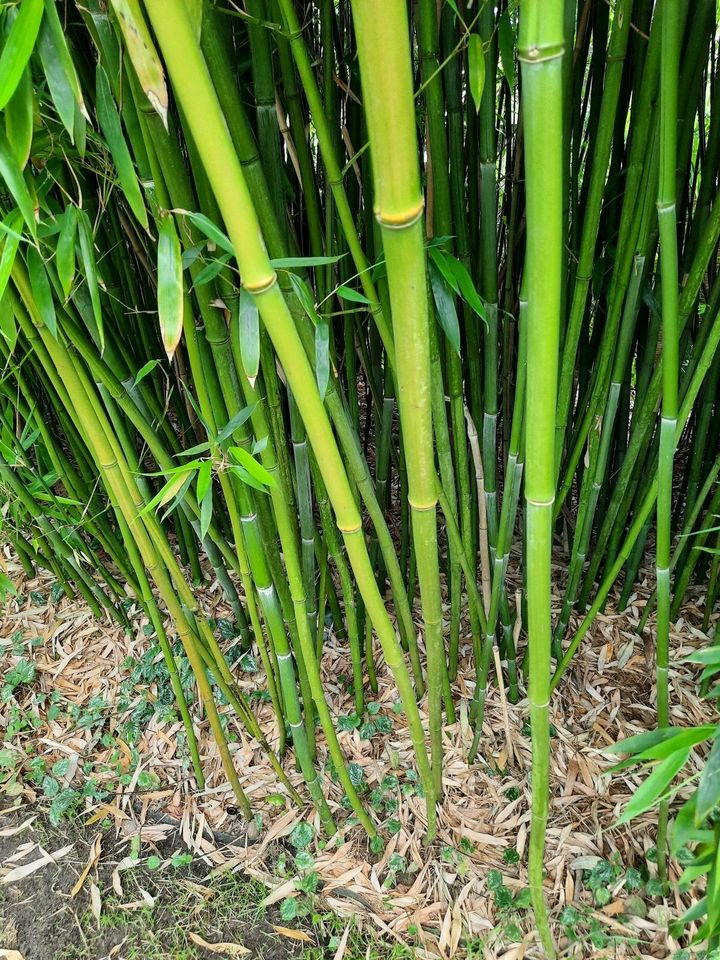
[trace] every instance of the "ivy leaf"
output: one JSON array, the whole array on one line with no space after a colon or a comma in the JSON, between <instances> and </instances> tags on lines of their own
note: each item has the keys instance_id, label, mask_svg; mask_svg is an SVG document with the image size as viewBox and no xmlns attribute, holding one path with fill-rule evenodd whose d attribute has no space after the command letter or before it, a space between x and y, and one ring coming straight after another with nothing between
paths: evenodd
<instances>
[{"instance_id":1,"label":"ivy leaf","mask_svg":"<svg viewBox=\"0 0 720 960\"><path fill-rule=\"evenodd\" d=\"M290 834L290 843L298 850L303 850L308 847L314 837L314 831L310 823L306 821L299 821Z\"/></svg>"}]
</instances>

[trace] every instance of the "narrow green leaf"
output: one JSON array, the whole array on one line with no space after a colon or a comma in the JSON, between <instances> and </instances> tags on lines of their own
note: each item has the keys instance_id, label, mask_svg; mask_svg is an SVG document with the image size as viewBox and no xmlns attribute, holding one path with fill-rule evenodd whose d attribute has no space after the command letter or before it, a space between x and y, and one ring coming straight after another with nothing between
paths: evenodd
<instances>
[{"instance_id":1,"label":"narrow green leaf","mask_svg":"<svg viewBox=\"0 0 720 960\"><path fill-rule=\"evenodd\" d=\"M9 354L13 353L17 342L18 332L17 325L9 297L0 294L0 333L7 343L9 350Z\"/></svg>"},{"instance_id":2,"label":"narrow green leaf","mask_svg":"<svg viewBox=\"0 0 720 960\"><path fill-rule=\"evenodd\" d=\"M30 155L33 133L33 105L34 107L32 80L30 68L26 67L14 93L4 110L6 132L8 140L15 154L19 167L22 171L26 166Z\"/></svg>"},{"instance_id":3,"label":"narrow green leaf","mask_svg":"<svg viewBox=\"0 0 720 960\"><path fill-rule=\"evenodd\" d=\"M505 10L501 15L498 24L498 42L501 64L503 72L511 88L515 87L516 79L515 56L515 32L512 23L509 10Z\"/></svg>"},{"instance_id":4,"label":"narrow green leaf","mask_svg":"<svg viewBox=\"0 0 720 960\"><path fill-rule=\"evenodd\" d=\"M243 408L235 414L215 437L215 442L220 445L233 434L236 430L250 418L257 404L253 403Z\"/></svg>"},{"instance_id":5,"label":"narrow green leaf","mask_svg":"<svg viewBox=\"0 0 720 960\"><path fill-rule=\"evenodd\" d=\"M152 359L145 363L141 368L135 377L133 383L133 387L135 387L161 362L157 359Z\"/></svg>"},{"instance_id":6,"label":"narrow green leaf","mask_svg":"<svg viewBox=\"0 0 720 960\"><path fill-rule=\"evenodd\" d=\"M183 282L180 244L172 215L167 215L161 220L158 239L158 313L162 340L168 359L171 361L182 335L183 321Z\"/></svg>"},{"instance_id":7,"label":"narrow green leaf","mask_svg":"<svg viewBox=\"0 0 720 960\"><path fill-rule=\"evenodd\" d=\"M324 399L329 380L330 372L330 331L328 323L324 319L320 319L315 328L315 335L314 339L315 349L315 355L316 377L320 398Z\"/></svg>"},{"instance_id":8,"label":"narrow green leaf","mask_svg":"<svg viewBox=\"0 0 720 960\"><path fill-rule=\"evenodd\" d=\"M16 89L31 55L37 38L43 11L43 0L22 0L19 11L15 17L0 57L0 111L6 106Z\"/></svg>"},{"instance_id":9,"label":"narrow green leaf","mask_svg":"<svg viewBox=\"0 0 720 960\"><path fill-rule=\"evenodd\" d=\"M45 264L40 254L34 246L29 246L27 253L27 259L28 273L34 299L42 321L56 340L57 338L57 322L50 283L47 274Z\"/></svg>"},{"instance_id":10,"label":"narrow green leaf","mask_svg":"<svg viewBox=\"0 0 720 960\"><path fill-rule=\"evenodd\" d=\"M148 225L147 212L130 153L123 134L120 119L107 75L103 67L98 65L96 72L96 109L101 128L116 169L123 194L134 214L143 227L147 229Z\"/></svg>"},{"instance_id":11,"label":"narrow green leaf","mask_svg":"<svg viewBox=\"0 0 720 960\"><path fill-rule=\"evenodd\" d=\"M448 339L453 350L460 355L460 333L458 319L452 295L444 279L432 260L428 264L433 295L440 324Z\"/></svg>"},{"instance_id":12,"label":"narrow green leaf","mask_svg":"<svg viewBox=\"0 0 720 960\"><path fill-rule=\"evenodd\" d=\"M677 732L677 728L671 727L657 729L638 734L603 748L604 753L614 754L619 753L628 754L634 757L641 751L645 750L657 744L673 738Z\"/></svg>"},{"instance_id":13,"label":"narrow green leaf","mask_svg":"<svg viewBox=\"0 0 720 960\"><path fill-rule=\"evenodd\" d=\"M263 493L267 492L265 485L254 477L244 466L236 464L230 465L230 470L244 483Z\"/></svg>"},{"instance_id":14,"label":"narrow green leaf","mask_svg":"<svg viewBox=\"0 0 720 960\"><path fill-rule=\"evenodd\" d=\"M239 339L240 354L246 374L251 383L255 382L259 371L260 347L259 313L255 298L242 287L237 302L238 316L237 334Z\"/></svg>"},{"instance_id":15,"label":"narrow green leaf","mask_svg":"<svg viewBox=\"0 0 720 960\"><path fill-rule=\"evenodd\" d=\"M211 485L212 479L212 460L205 460L198 469L197 477L196 492L196 497L198 502L202 501Z\"/></svg>"},{"instance_id":16,"label":"narrow green leaf","mask_svg":"<svg viewBox=\"0 0 720 960\"><path fill-rule=\"evenodd\" d=\"M87 114L76 70L70 54L54 0L45 0L45 17L41 26L38 47L44 74L50 94L61 120L71 139L80 145L78 136L79 128L77 117L84 123Z\"/></svg>"},{"instance_id":17,"label":"narrow green leaf","mask_svg":"<svg viewBox=\"0 0 720 960\"><path fill-rule=\"evenodd\" d=\"M55 262L58 276L64 296L68 298L71 290L76 268L75 247L77 228L77 208L70 203L66 209L61 219L61 225L56 247Z\"/></svg>"},{"instance_id":18,"label":"narrow green leaf","mask_svg":"<svg viewBox=\"0 0 720 960\"><path fill-rule=\"evenodd\" d=\"M205 215L180 208L176 208L173 212L187 217L195 227L201 231L214 245L232 255L234 255L234 249L228 237Z\"/></svg>"},{"instance_id":19,"label":"narrow green leaf","mask_svg":"<svg viewBox=\"0 0 720 960\"><path fill-rule=\"evenodd\" d=\"M93 313L97 329L98 340L101 346L101 353L104 348L104 339L103 322L99 288L99 284L94 251L94 241L92 227L87 213L81 209L77 209L76 215L77 219L77 227L84 273L87 283L93 309Z\"/></svg>"},{"instance_id":20,"label":"narrow green leaf","mask_svg":"<svg viewBox=\"0 0 720 960\"><path fill-rule=\"evenodd\" d=\"M703 649L694 651L682 659L681 662L686 662L710 665L720 664L720 645L714 645Z\"/></svg>"},{"instance_id":21,"label":"narrow green leaf","mask_svg":"<svg viewBox=\"0 0 720 960\"><path fill-rule=\"evenodd\" d=\"M161 519L163 521L176 510L183 500L192 483L193 475L189 474L186 478L165 511Z\"/></svg>"},{"instance_id":22,"label":"narrow green leaf","mask_svg":"<svg viewBox=\"0 0 720 960\"><path fill-rule=\"evenodd\" d=\"M212 260L203 267L195 276L193 286L198 287L202 286L212 281L225 267L230 259L229 253Z\"/></svg>"},{"instance_id":23,"label":"narrow green leaf","mask_svg":"<svg viewBox=\"0 0 720 960\"><path fill-rule=\"evenodd\" d=\"M661 798L679 771L687 761L690 752L689 748L672 754L656 766L647 778L636 791L617 822L618 826L638 816L655 805L657 801Z\"/></svg>"},{"instance_id":24,"label":"narrow green leaf","mask_svg":"<svg viewBox=\"0 0 720 960\"><path fill-rule=\"evenodd\" d=\"M37 237L37 231L35 215L35 205L28 189L13 149L1 127L0 129L0 174L22 214L24 219L33 238Z\"/></svg>"},{"instance_id":25,"label":"narrow green leaf","mask_svg":"<svg viewBox=\"0 0 720 960\"><path fill-rule=\"evenodd\" d=\"M2 226L7 228L0 256L0 298L3 297L12 269L20 240L17 229L21 227L22 217L18 211L12 211L4 220Z\"/></svg>"},{"instance_id":26,"label":"narrow green leaf","mask_svg":"<svg viewBox=\"0 0 720 960\"><path fill-rule=\"evenodd\" d=\"M189 477L191 481L194 470L189 469L189 465L184 465L182 470L173 474L170 478L161 488L158 492L138 513L138 518L166 504L181 491Z\"/></svg>"},{"instance_id":27,"label":"narrow green leaf","mask_svg":"<svg viewBox=\"0 0 720 960\"><path fill-rule=\"evenodd\" d=\"M649 747L637 754L633 759L634 761L655 760L661 760L679 750L695 746L715 736L719 729L714 725L705 725L700 727L678 730L675 736Z\"/></svg>"},{"instance_id":28,"label":"narrow green leaf","mask_svg":"<svg viewBox=\"0 0 720 960\"><path fill-rule=\"evenodd\" d=\"M477 114L480 109L485 79L485 59L482 38L476 33L471 33L468 42L468 74L470 90Z\"/></svg>"},{"instance_id":29,"label":"narrow green leaf","mask_svg":"<svg viewBox=\"0 0 720 960\"><path fill-rule=\"evenodd\" d=\"M168 94L164 71L140 7L138 0L110 0L117 17L130 58L145 95L162 120L167 130Z\"/></svg>"},{"instance_id":30,"label":"narrow green leaf","mask_svg":"<svg viewBox=\"0 0 720 960\"><path fill-rule=\"evenodd\" d=\"M205 494L200 503L201 510L200 515L200 537L203 541L207 534L212 519L213 509L213 495L212 486L209 486Z\"/></svg>"},{"instance_id":31,"label":"narrow green leaf","mask_svg":"<svg viewBox=\"0 0 720 960\"><path fill-rule=\"evenodd\" d=\"M278 258L270 261L273 268L282 269L302 268L332 264L338 262L343 255L335 256L295 257Z\"/></svg>"},{"instance_id":32,"label":"narrow green leaf","mask_svg":"<svg viewBox=\"0 0 720 960\"><path fill-rule=\"evenodd\" d=\"M242 447L236 446L229 447L229 452L240 466L244 467L257 481L266 486L270 486L274 487L276 484L275 478L246 450Z\"/></svg>"},{"instance_id":33,"label":"narrow green leaf","mask_svg":"<svg viewBox=\"0 0 720 960\"><path fill-rule=\"evenodd\" d=\"M310 318L315 325L319 322L319 318L311 291L305 280L296 274L290 273L289 278L295 293L309 318Z\"/></svg>"},{"instance_id":34,"label":"narrow green leaf","mask_svg":"<svg viewBox=\"0 0 720 960\"><path fill-rule=\"evenodd\" d=\"M705 764L697 790L697 803L695 813L695 823L699 826L715 808L720 801L720 739L716 739Z\"/></svg>"},{"instance_id":35,"label":"narrow green leaf","mask_svg":"<svg viewBox=\"0 0 720 960\"><path fill-rule=\"evenodd\" d=\"M336 291L339 297L348 301L366 304L370 304L370 300L363 294L345 285L340 285Z\"/></svg>"}]
</instances>

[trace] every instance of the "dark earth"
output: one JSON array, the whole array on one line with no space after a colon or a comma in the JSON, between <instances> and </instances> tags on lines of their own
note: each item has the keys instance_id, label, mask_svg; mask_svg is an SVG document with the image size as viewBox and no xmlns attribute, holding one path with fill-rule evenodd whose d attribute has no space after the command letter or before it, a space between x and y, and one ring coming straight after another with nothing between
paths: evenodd
<instances>
[{"instance_id":1,"label":"dark earth","mask_svg":"<svg viewBox=\"0 0 720 960\"><path fill-rule=\"evenodd\" d=\"M74 899L70 894L87 864L99 829L86 828L75 820L53 828L40 812L26 807L18 811L0 811L0 833L6 833L38 812L37 819L20 834L0 837L0 865L14 867L37 860L42 853L36 848L24 859L8 864L8 860L23 843L36 843L50 853L72 843L73 849L56 864L50 863L15 883L0 882L0 951L17 951L24 960L207 960L234 956L288 960L316 941L301 931L305 944L273 930L273 924L284 925L277 911L260 905L267 891L253 879L231 872L208 878L211 866L188 857L178 834L172 834L147 854L147 844L138 865L121 873L123 898L113 891L112 874L119 861L129 853L126 839L121 853L113 830L102 832L102 854ZM194 935L214 945L220 942L238 945L246 950L208 951L192 940ZM103 905L98 920L91 909L91 886L95 883ZM159 859L162 865L153 869L148 868Z\"/></svg>"}]
</instances>

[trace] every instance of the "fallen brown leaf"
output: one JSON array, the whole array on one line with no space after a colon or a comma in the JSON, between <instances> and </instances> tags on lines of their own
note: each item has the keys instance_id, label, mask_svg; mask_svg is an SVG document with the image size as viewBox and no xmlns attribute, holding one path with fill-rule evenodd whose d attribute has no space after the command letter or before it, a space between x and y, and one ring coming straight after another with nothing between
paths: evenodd
<instances>
[{"instance_id":1,"label":"fallen brown leaf","mask_svg":"<svg viewBox=\"0 0 720 960\"><path fill-rule=\"evenodd\" d=\"M232 943L222 942L212 944L206 941L197 934L190 932L189 937L192 942L206 950L213 953L223 954L228 957L240 957L250 954L250 950L241 945Z\"/></svg>"}]
</instances>

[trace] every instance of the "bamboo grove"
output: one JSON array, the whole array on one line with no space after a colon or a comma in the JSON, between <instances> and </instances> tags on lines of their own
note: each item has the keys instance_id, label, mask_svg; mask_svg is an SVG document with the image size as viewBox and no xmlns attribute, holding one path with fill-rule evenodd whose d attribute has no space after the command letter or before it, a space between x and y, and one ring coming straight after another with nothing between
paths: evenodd
<instances>
[{"instance_id":1,"label":"bamboo grove","mask_svg":"<svg viewBox=\"0 0 720 960\"><path fill-rule=\"evenodd\" d=\"M128 598L149 617L171 681L199 788L205 784L192 717L178 669L187 662L241 811L252 812L233 765L228 722L258 738L295 803L312 802L328 834L338 829L326 801L329 762L354 814L371 837L379 830L344 759L320 674L327 625L350 653L356 713L363 716L381 657L394 678L415 750L431 843L442 793L444 730L459 714L458 669L470 670L471 762L482 762L484 703L499 668L511 702L527 699L533 739L531 885L539 929L552 953L543 901L543 841L548 812L549 702L614 587L614 603L627 605L645 557L657 568L657 591L648 609L656 651L658 725L669 725L669 628L691 583L707 582L706 627L719 593L720 413L720 200L720 53L714 0L499 0L142 0L20 0L0 12L0 477L3 538L26 568L49 567L65 593L128 626ZM197 593L211 577L233 611L241 649L255 652L277 719L276 738L267 743ZM302 771L308 796L298 795L285 774L293 761ZM662 866L667 810L659 823Z\"/></svg>"}]
</instances>

